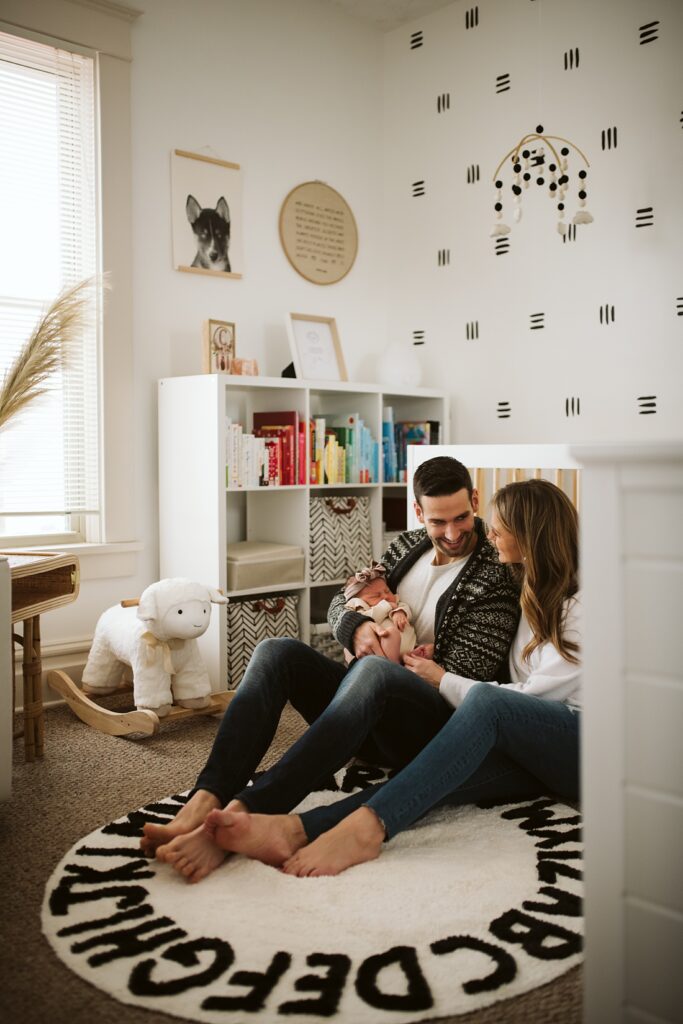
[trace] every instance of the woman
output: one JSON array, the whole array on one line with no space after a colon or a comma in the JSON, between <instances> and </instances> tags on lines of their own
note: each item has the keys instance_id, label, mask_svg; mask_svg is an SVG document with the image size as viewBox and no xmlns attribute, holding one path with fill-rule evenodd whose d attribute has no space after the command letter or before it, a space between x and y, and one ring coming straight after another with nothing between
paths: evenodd
<instances>
[{"instance_id":1,"label":"woman","mask_svg":"<svg viewBox=\"0 0 683 1024\"><path fill-rule=\"evenodd\" d=\"M496 547L500 561L509 564L521 579L521 620L509 657L511 683L481 683L448 673L430 661L429 679L422 672L419 658L408 659L406 665L440 690L441 696L457 709L423 750L389 782L367 789L340 802L297 815L257 815L231 809L211 811L205 822L205 830L221 850L241 852L271 864L282 864L286 873L301 875L336 874L350 866L378 857L383 844L439 803L460 804L482 800L513 801L551 791L573 801L579 794L579 738L580 678L579 668L580 606L577 594L578 524L575 508L559 488L543 479L509 484L494 495L489 536Z\"/></svg>"}]
</instances>

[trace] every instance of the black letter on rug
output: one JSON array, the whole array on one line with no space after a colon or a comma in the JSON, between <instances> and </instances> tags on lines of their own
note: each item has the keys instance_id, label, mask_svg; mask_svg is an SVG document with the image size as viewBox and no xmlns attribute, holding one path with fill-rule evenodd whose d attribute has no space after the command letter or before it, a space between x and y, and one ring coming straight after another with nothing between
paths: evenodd
<instances>
[{"instance_id":1,"label":"black letter on rug","mask_svg":"<svg viewBox=\"0 0 683 1024\"><path fill-rule=\"evenodd\" d=\"M510 910L490 924L489 929L495 937L504 942L520 944L529 955L541 960L556 960L565 959L582 950L582 940L580 936L556 924L547 923L516 910Z\"/></svg>"},{"instance_id":2,"label":"black letter on rug","mask_svg":"<svg viewBox=\"0 0 683 1024\"><path fill-rule=\"evenodd\" d=\"M282 976L288 969L291 963L291 956L284 952L278 952L274 956L269 966L265 972L250 971L243 970L237 971L228 979L228 985L240 985L251 986L251 991L241 996L210 996L202 1002L202 1009L231 1010L241 1010L251 1012L257 1012L263 1008L268 997Z\"/></svg>"},{"instance_id":3,"label":"black letter on rug","mask_svg":"<svg viewBox=\"0 0 683 1024\"><path fill-rule=\"evenodd\" d=\"M351 965L350 958L342 954L327 954L315 953L307 956L306 962L311 967L327 967L327 972L324 976L309 974L296 979L294 988L298 991L316 991L321 993L317 999L287 1001L279 1006L278 1012L282 1014L291 1014L295 1013L312 1014L329 1017L336 1013Z\"/></svg>"},{"instance_id":4,"label":"black letter on rug","mask_svg":"<svg viewBox=\"0 0 683 1024\"><path fill-rule=\"evenodd\" d=\"M578 896L552 886L542 886L539 891L539 895L547 895L553 902L549 903L527 900L522 903L522 909L542 914L555 915L566 917L580 917L582 913L582 899Z\"/></svg>"},{"instance_id":5,"label":"black letter on rug","mask_svg":"<svg viewBox=\"0 0 683 1024\"><path fill-rule=\"evenodd\" d=\"M433 1007L433 998L428 984L420 968L415 948L406 946L397 946L381 954L372 956L363 961L359 968L355 984L357 993L368 1005L387 1010L424 1010ZM378 988L377 981L380 972L391 965L398 965L408 982L408 990L403 994L384 993Z\"/></svg>"},{"instance_id":6,"label":"black letter on rug","mask_svg":"<svg viewBox=\"0 0 683 1024\"><path fill-rule=\"evenodd\" d=\"M71 952L80 953L101 946L113 947L106 951L94 954L87 959L91 966L96 967L121 958L128 958L136 956L143 952L154 950L167 943L187 936L186 931L178 927L167 927L175 925L174 921L167 917L160 917L134 927L107 932L75 943L71 946ZM157 931L161 928L169 929L144 939L139 937L151 931Z\"/></svg>"},{"instance_id":7,"label":"black letter on rug","mask_svg":"<svg viewBox=\"0 0 683 1024\"><path fill-rule=\"evenodd\" d=\"M210 951L214 953L214 962L207 968L193 975L162 982L152 981L152 973L158 962L153 959L142 961L135 966L131 972L129 980L129 989L132 994L142 996L158 996L177 995L195 987L208 985L230 967L234 959L234 953L229 943L220 939L198 938L169 947L161 955L163 960L175 962L184 967L191 967L199 964L198 951Z\"/></svg>"},{"instance_id":8,"label":"black letter on rug","mask_svg":"<svg viewBox=\"0 0 683 1024\"><path fill-rule=\"evenodd\" d=\"M442 955L464 948L483 953L496 962L496 969L490 974L482 978L473 980L463 983L463 990L469 994L495 990L512 981L517 973L517 965L511 954L498 947L471 936L452 936L432 943L430 948L435 955Z\"/></svg>"}]
</instances>

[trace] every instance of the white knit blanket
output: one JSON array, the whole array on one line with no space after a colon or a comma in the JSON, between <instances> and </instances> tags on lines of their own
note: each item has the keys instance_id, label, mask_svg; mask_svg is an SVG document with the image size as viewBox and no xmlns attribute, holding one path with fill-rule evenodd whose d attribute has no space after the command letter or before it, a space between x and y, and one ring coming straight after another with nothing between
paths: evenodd
<instances>
[{"instance_id":1,"label":"white knit blanket","mask_svg":"<svg viewBox=\"0 0 683 1024\"><path fill-rule=\"evenodd\" d=\"M236 855L198 885L189 885L168 866L139 857L136 850L143 820L162 820L178 810L177 798L169 798L125 816L85 837L65 855L48 881L42 913L43 931L59 957L77 974L120 1001L210 1024L276 1023L307 1024L333 1019L346 1024L390 1024L465 1013L543 985L580 962L582 945L580 816L572 809L547 798L485 810L472 806L434 811L419 824L388 843L378 860L349 869L338 877L299 879ZM310 796L301 808L340 798L329 792Z\"/></svg>"}]
</instances>

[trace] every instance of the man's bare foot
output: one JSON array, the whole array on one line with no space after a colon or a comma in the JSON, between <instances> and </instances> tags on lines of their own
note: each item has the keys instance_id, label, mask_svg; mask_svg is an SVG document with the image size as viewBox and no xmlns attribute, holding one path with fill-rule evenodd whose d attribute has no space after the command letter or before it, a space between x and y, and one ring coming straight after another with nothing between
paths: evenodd
<instances>
[{"instance_id":1,"label":"man's bare foot","mask_svg":"<svg viewBox=\"0 0 683 1024\"><path fill-rule=\"evenodd\" d=\"M146 823L143 827L143 835L140 841L140 848L146 856L153 857L157 848L162 845L169 843L175 837L191 832L205 820L207 814L212 810L221 806L220 800L213 794L205 790L198 790L181 809L168 825L160 825L152 823ZM244 809L244 805L239 801L232 801L228 806L237 809Z\"/></svg>"},{"instance_id":2,"label":"man's bare foot","mask_svg":"<svg viewBox=\"0 0 683 1024\"><path fill-rule=\"evenodd\" d=\"M379 819L369 807L360 807L329 831L324 833L285 861L282 871L292 875L313 877L338 874L351 866L374 859L379 856L385 835L385 831Z\"/></svg>"},{"instance_id":3,"label":"man's bare foot","mask_svg":"<svg viewBox=\"0 0 683 1024\"><path fill-rule=\"evenodd\" d=\"M222 863L225 858L225 852L214 843L204 829L203 823L190 832L177 836L167 843L156 847L156 859L169 864L190 882L195 883L206 877Z\"/></svg>"},{"instance_id":4,"label":"man's bare foot","mask_svg":"<svg viewBox=\"0 0 683 1024\"><path fill-rule=\"evenodd\" d=\"M278 866L308 842L299 815L263 815L237 811L229 805L225 810L213 810L207 816L203 826L207 836L223 851L240 853L269 865Z\"/></svg>"}]
</instances>

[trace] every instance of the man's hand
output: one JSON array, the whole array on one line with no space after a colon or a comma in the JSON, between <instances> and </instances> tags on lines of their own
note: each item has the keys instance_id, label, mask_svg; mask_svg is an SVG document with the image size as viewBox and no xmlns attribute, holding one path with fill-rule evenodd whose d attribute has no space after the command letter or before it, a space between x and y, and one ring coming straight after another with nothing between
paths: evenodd
<instances>
[{"instance_id":1,"label":"man's hand","mask_svg":"<svg viewBox=\"0 0 683 1024\"><path fill-rule=\"evenodd\" d=\"M406 612L402 608L393 613L391 617L393 622L401 633L403 632L408 624L408 618Z\"/></svg>"},{"instance_id":2,"label":"man's hand","mask_svg":"<svg viewBox=\"0 0 683 1024\"><path fill-rule=\"evenodd\" d=\"M406 652L412 657L416 657L420 658L433 659L434 651L434 643L424 644L419 645L409 652Z\"/></svg>"},{"instance_id":3,"label":"man's hand","mask_svg":"<svg viewBox=\"0 0 683 1024\"><path fill-rule=\"evenodd\" d=\"M415 651L405 654L403 659L405 667L412 671L430 685L438 689L441 679L445 673L444 669L431 659L419 656L415 656Z\"/></svg>"},{"instance_id":4,"label":"man's hand","mask_svg":"<svg viewBox=\"0 0 683 1024\"><path fill-rule=\"evenodd\" d=\"M370 655L385 656L380 644L380 639L385 638L389 636L389 632L370 620L357 627L353 635L354 654L356 658L360 658Z\"/></svg>"}]
</instances>

